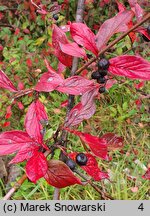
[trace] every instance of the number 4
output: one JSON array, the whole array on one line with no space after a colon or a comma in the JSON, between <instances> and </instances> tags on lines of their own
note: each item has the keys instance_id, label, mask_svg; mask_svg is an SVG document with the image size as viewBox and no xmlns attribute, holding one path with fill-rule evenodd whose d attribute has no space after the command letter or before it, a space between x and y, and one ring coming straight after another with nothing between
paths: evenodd
<instances>
[{"instance_id":1,"label":"number 4","mask_svg":"<svg viewBox=\"0 0 150 216\"><path fill-rule=\"evenodd\" d=\"M141 203L138 208L139 210L143 211L144 210L143 203Z\"/></svg>"}]
</instances>

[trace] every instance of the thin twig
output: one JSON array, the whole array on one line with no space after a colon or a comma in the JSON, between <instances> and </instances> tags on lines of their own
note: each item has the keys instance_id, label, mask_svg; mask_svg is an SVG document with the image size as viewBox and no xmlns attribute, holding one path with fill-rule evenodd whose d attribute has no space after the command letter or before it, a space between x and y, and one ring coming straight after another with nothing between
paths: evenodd
<instances>
[{"instance_id":1,"label":"thin twig","mask_svg":"<svg viewBox=\"0 0 150 216\"><path fill-rule=\"evenodd\" d=\"M90 180L88 180L90 179L78 170L76 169L75 171L78 175L89 183L101 196L104 200L113 200L113 197L112 197L105 192L101 186L101 188L99 187Z\"/></svg>"},{"instance_id":2,"label":"thin twig","mask_svg":"<svg viewBox=\"0 0 150 216\"><path fill-rule=\"evenodd\" d=\"M85 5L85 0L78 0L77 8L76 13L76 22L81 23L79 22L83 22L83 18ZM74 104L74 97L73 95L69 95L68 102L67 111L65 121L66 122L68 118L69 113L72 108ZM78 66L78 58L74 57L73 60L72 68L71 70L71 74L69 75L74 76L77 70ZM64 147L67 147L67 141L66 143L67 137L68 132L65 130L63 130L61 136L62 143ZM62 151L60 157L60 158L63 162L64 161L66 157L63 153ZM58 194L58 192L56 193L54 190L54 195L57 194ZM55 188L55 190L59 190L57 189ZM58 197L57 197L58 199L60 198Z\"/></svg>"},{"instance_id":3,"label":"thin twig","mask_svg":"<svg viewBox=\"0 0 150 216\"><path fill-rule=\"evenodd\" d=\"M40 10L42 9L38 6L38 5L33 2L33 0L30 0L33 5Z\"/></svg>"},{"instance_id":4,"label":"thin twig","mask_svg":"<svg viewBox=\"0 0 150 216\"><path fill-rule=\"evenodd\" d=\"M59 200L60 198L60 189L58 188L56 188L54 189L53 200Z\"/></svg>"},{"instance_id":5,"label":"thin twig","mask_svg":"<svg viewBox=\"0 0 150 216\"><path fill-rule=\"evenodd\" d=\"M9 200L10 198L14 193L24 182L27 178L27 176L25 173L14 185L3 198L2 200Z\"/></svg>"},{"instance_id":6,"label":"thin twig","mask_svg":"<svg viewBox=\"0 0 150 216\"><path fill-rule=\"evenodd\" d=\"M8 24L4 24L0 23L0 27L7 27L15 29L16 28L12 25Z\"/></svg>"}]
</instances>

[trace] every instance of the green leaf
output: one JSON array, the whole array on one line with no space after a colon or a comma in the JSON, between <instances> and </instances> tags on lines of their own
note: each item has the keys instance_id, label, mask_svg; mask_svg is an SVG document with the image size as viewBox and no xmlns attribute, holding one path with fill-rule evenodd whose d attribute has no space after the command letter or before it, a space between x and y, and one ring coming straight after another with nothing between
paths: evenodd
<instances>
[{"instance_id":1,"label":"green leaf","mask_svg":"<svg viewBox=\"0 0 150 216\"><path fill-rule=\"evenodd\" d=\"M128 108L128 103L126 102L124 102L122 108L123 106L123 111L126 111Z\"/></svg>"},{"instance_id":2,"label":"green leaf","mask_svg":"<svg viewBox=\"0 0 150 216\"><path fill-rule=\"evenodd\" d=\"M4 11L5 10L9 8L6 6L0 6L0 11Z\"/></svg>"},{"instance_id":3,"label":"green leaf","mask_svg":"<svg viewBox=\"0 0 150 216\"><path fill-rule=\"evenodd\" d=\"M119 106L121 105L117 105L117 109L120 115L124 114L123 113L123 111L121 107Z\"/></svg>"},{"instance_id":4,"label":"green leaf","mask_svg":"<svg viewBox=\"0 0 150 216\"><path fill-rule=\"evenodd\" d=\"M38 46L39 46L44 42L47 37L45 36L41 36L43 37L40 37L36 40L34 44Z\"/></svg>"},{"instance_id":5,"label":"green leaf","mask_svg":"<svg viewBox=\"0 0 150 216\"><path fill-rule=\"evenodd\" d=\"M110 116L111 115L113 117L115 117L117 115L117 111L116 108L112 107L109 107L109 108L111 112Z\"/></svg>"},{"instance_id":6,"label":"green leaf","mask_svg":"<svg viewBox=\"0 0 150 216\"><path fill-rule=\"evenodd\" d=\"M44 134L44 139L46 140L51 138L54 132L52 128L51 127L48 131L47 129L45 136Z\"/></svg>"}]
</instances>

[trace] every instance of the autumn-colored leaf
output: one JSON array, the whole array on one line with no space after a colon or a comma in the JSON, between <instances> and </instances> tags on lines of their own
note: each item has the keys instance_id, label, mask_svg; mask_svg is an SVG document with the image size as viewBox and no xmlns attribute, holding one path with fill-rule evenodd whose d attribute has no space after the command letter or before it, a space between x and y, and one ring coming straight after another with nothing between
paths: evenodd
<instances>
[{"instance_id":1,"label":"autumn-colored leaf","mask_svg":"<svg viewBox=\"0 0 150 216\"><path fill-rule=\"evenodd\" d=\"M42 123L43 121L47 122L48 121L48 117L46 112L45 109L44 105L38 100L34 101L36 102L32 102L32 103L29 107L27 113L25 117L25 127L27 132L30 136L33 139L39 143L41 143L42 145L43 136L42 132L43 128Z\"/></svg>"},{"instance_id":2,"label":"autumn-colored leaf","mask_svg":"<svg viewBox=\"0 0 150 216\"><path fill-rule=\"evenodd\" d=\"M89 89L89 90L84 93L81 98L81 102L74 106L71 110L68 116L65 126L68 127L74 126L80 124L84 119L88 119L94 114L96 109L94 101L94 99L98 93L98 90L96 86L94 88L94 86L90 88Z\"/></svg>"},{"instance_id":3,"label":"autumn-colored leaf","mask_svg":"<svg viewBox=\"0 0 150 216\"><path fill-rule=\"evenodd\" d=\"M112 36L116 33L128 30L128 26L127 25L131 20L133 16L134 15L132 11L126 11L128 10L121 12L117 14L117 15L112 18L105 21L101 26L96 36L96 45L97 43L98 50L102 49L107 43Z\"/></svg>"},{"instance_id":4,"label":"autumn-colored leaf","mask_svg":"<svg viewBox=\"0 0 150 216\"><path fill-rule=\"evenodd\" d=\"M5 155L14 153L19 150L22 149L20 148L29 144L31 144L32 146L33 141L26 132L16 130L14 131L10 131L1 133L0 136L0 155Z\"/></svg>"},{"instance_id":5,"label":"autumn-colored leaf","mask_svg":"<svg viewBox=\"0 0 150 216\"><path fill-rule=\"evenodd\" d=\"M91 80L89 80L83 77L79 76L73 76L71 77L70 77L64 80L64 82L59 85L57 89L57 90L68 94L77 95L81 95L93 87L94 87L94 82Z\"/></svg>"},{"instance_id":6,"label":"autumn-colored leaf","mask_svg":"<svg viewBox=\"0 0 150 216\"><path fill-rule=\"evenodd\" d=\"M86 59L87 59L86 53L85 53L84 49L79 47L75 42L71 43L66 43L68 44L59 43L60 47L60 49L61 49L63 53L76 57L80 57Z\"/></svg>"},{"instance_id":7,"label":"autumn-colored leaf","mask_svg":"<svg viewBox=\"0 0 150 216\"><path fill-rule=\"evenodd\" d=\"M100 180L109 178L109 176L107 172L102 172L100 168L99 169L98 164L94 156L88 153L84 153L86 156L88 160L87 159L87 164L84 166L80 166L81 170L82 169L88 174L96 181L100 181ZM71 159L75 161L76 155L79 153L74 152L72 153L71 153L68 155Z\"/></svg>"},{"instance_id":8,"label":"autumn-colored leaf","mask_svg":"<svg viewBox=\"0 0 150 216\"><path fill-rule=\"evenodd\" d=\"M13 84L10 80L2 70L0 70L0 88L8 89L8 90L12 92L16 92L17 90Z\"/></svg>"},{"instance_id":9,"label":"autumn-colored leaf","mask_svg":"<svg viewBox=\"0 0 150 216\"><path fill-rule=\"evenodd\" d=\"M104 138L100 138L96 136L90 135L92 134L85 133L79 132L81 131L71 130L66 128L69 132L74 134L78 136L81 140L82 141L87 144L94 155L103 159L108 159L107 150L107 143L105 139Z\"/></svg>"},{"instance_id":10,"label":"autumn-colored leaf","mask_svg":"<svg viewBox=\"0 0 150 216\"><path fill-rule=\"evenodd\" d=\"M121 55L123 56L120 56L113 58L108 61L110 61L109 72L115 75L119 76L123 76L127 77L131 79L135 79L150 80L150 63L141 57L137 56L125 55Z\"/></svg>"},{"instance_id":11,"label":"autumn-colored leaf","mask_svg":"<svg viewBox=\"0 0 150 216\"><path fill-rule=\"evenodd\" d=\"M139 22L141 20L144 14L144 11L138 3L137 0L128 0L129 3L133 12L134 12L137 19Z\"/></svg>"},{"instance_id":12,"label":"autumn-colored leaf","mask_svg":"<svg viewBox=\"0 0 150 216\"><path fill-rule=\"evenodd\" d=\"M47 72L43 74L38 82L35 87L35 90L40 92L42 91L46 92L50 92L56 89L60 84L64 82L63 78L58 74L56 73L52 73L54 74Z\"/></svg>"},{"instance_id":13,"label":"autumn-colored leaf","mask_svg":"<svg viewBox=\"0 0 150 216\"><path fill-rule=\"evenodd\" d=\"M123 148L124 144L123 142L123 138L116 135L117 134L111 133L107 133L102 136L100 137L106 140L107 144L108 150L115 150Z\"/></svg>"},{"instance_id":14,"label":"autumn-colored leaf","mask_svg":"<svg viewBox=\"0 0 150 216\"><path fill-rule=\"evenodd\" d=\"M90 51L97 56L98 54L98 50L96 46L95 40L95 36L93 32L88 28L86 24L80 23L74 23L70 24L70 32L73 38L76 42L77 43L82 46L86 48L86 49Z\"/></svg>"},{"instance_id":15,"label":"autumn-colored leaf","mask_svg":"<svg viewBox=\"0 0 150 216\"><path fill-rule=\"evenodd\" d=\"M150 180L150 168L148 168L148 169L144 175L142 177L143 179Z\"/></svg>"},{"instance_id":16,"label":"autumn-colored leaf","mask_svg":"<svg viewBox=\"0 0 150 216\"><path fill-rule=\"evenodd\" d=\"M136 28L136 32L141 33L143 35L145 35L150 41L150 36L147 31L147 29L141 27L137 29Z\"/></svg>"},{"instance_id":17,"label":"autumn-colored leaf","mask_svg":"<svg viewBox=\"0 0 150 216\"><path fill-rule=\"evenodd\" d=\"M33 142L31 145L31 143L21 146L20 147L20 148L16 155L9 163L10 164L24 162L22 161L30 159L37 151L38 151L40 146Z\"/></svg>"},{"instance_id":18,"label":"autumn-colored leaf","mask_svg":"<svg viewBox=\"0 0 150 216\"><path fill-rule=\"evenodd\" d=\"M120 1L116 0L115 1L117 4L119 12L122 12L126 10L126 8Z\"/></svg>"},{"instance_id":19,"label":"autumn-colored leaf","mask_svg":"<svg viewBox=\"0 0 150 216\"><path fill-rule=\"evenodd\" d=\"M42 152L40 152L36 151L34 155L29 159L26 165L26 173L28 177L32 182L36 183L36 181L45 175L47 171L48 167L47 161L46 158Z\"/></svg>"},{"instance_id":20,"label":"autumn-colored leaf","mask_svg":"<svg viewBox=\"0 0 150 216\"><path fill-rule=\"evenodd\" d=\"M11 117L12 113L11 109L11 105L9 105L8 107L7 105L6 112L5 119L9 119Z\"/></svg>"},{"instance_id":21,"label":"autumn-colored leaf","mask_svg":"<svg viewBox=\"0 0 150 216\"><path fill-rule=\"evenodd\" d=\"M65 34L62 29L61 29L55 25L53 27L52 40L52 44L54 48L54 53L55 55L61 63L68 67L70 67L72 64L72 56L68 55L68 54L63 53L60 47L60 44L58 43L64 44L68 44L69 42Z\"/></svg>"},{"instance_id":22,"label":"autumn-colored leaf","mask_svg":"<svg viewBox=\"0 0 150 216\"><path fill-rule=\"evenodd\" d=\"M63 188L71 185L78 184L82 184L80 180L81 179L78 179L66 164L59 160L55 160L53 159L48 161L48 169L46 175L44 177L49 184L57 188Z\"/></svg>"}]
</instances>

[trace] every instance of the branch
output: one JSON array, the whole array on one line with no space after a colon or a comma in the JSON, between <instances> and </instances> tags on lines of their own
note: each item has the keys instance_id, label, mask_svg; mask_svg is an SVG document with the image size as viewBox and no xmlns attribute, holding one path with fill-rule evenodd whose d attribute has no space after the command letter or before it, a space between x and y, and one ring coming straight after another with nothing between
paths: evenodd
<instances>
[{"instance_id":1,"label":"branch","mask_svg":"<svg viewBox=\"0 0 150 216\"><path fill-rule=\"evenodd\" d=\"M79 22L83 22L83 18L85 6L85 0L78 0L76 15L76 22L81 23ZM68 118L69 113L72 108L74 104L74 97L73 95L69 95L68 102L67 111L65 121L65 123ZM79 59L75 57L74 56L73 61L71 72L71 76L74 76L77 70L78 66L78 61ZM66 144L67 136L68 132L64 130L63 129L61 136L62 143L64 147L67 147L67 142ZM63 153L62 151L60 157L60 158L63 162L64 161L66 157ZM54 195L56 194L58 195L59 193L60 190L56 188L55 187ZM59 197L57 196L57 197L58 199Z\"/></svg>"},{"instance_id":2,"label":"branch","mask_svg":"<svg viewBox=\"0 0 150 216\"><path fill-rule=\"evenodd\" d=\"M24 182L27 178L27 176L25 173L14 185L3 198L2 200L9 200L10 198L14 193Z\"/></svg>"},{"instance_id":3,"label":"branch","mask_svg":"<svg viewBox=\"0 0 150 216\"><path fill-rule=\"evenodd\" d=\"M16 28L12 25L8 24L4 24L0 23L0 27L8 27L14 29Z\"/></svg>"},{"instance_id":4,"label":"branch","mask_svg":"<svg viewBox=\"0 0 150 216\"><path fill-rule=\"evenodd\" d=\"M112 197L105 192L104 191L102 187L101 188L99 187L90 180L88 180L90 179L78 170L76 168L75 172L81 177L89 183L101 196L104 200L113 200L113 197Z\"/></svg>"},{"instance_id":5,"label":"branch","mask_svg":"<svg viewBox=\"0 0 150 216\"><path fill-rule=\"evenodd\" d=\"M141 21L136 23L133 27L128 30L119 37L112 42L98 53L98 57L96 57L91 58L91 60L90 60L80 68L76 71L76 74L78 74L85 69L91 64L98 59L99 55L100 56L110 49L111 48L117 43L121 40L131 32L144 23L149 19L150 19L150 13L148 13Z\"/></svg>"},{"instance_id":6,"label":"branch","mask_svg":"<svg viewBox=\"0 0 150 216\"><path fill-rule=\"evenodd\" d=\"M59 200L60 198L60 189L58 188L56 188L54 189L53 200Z\"/></svg>"}]
</instances>

